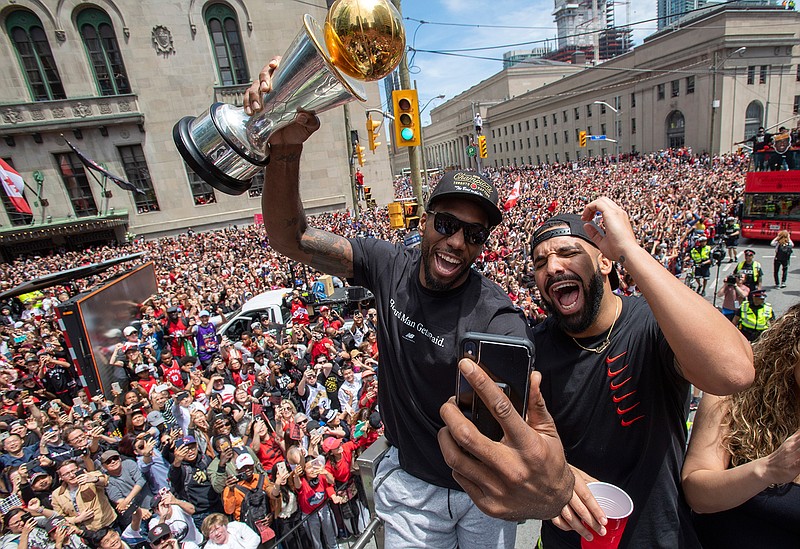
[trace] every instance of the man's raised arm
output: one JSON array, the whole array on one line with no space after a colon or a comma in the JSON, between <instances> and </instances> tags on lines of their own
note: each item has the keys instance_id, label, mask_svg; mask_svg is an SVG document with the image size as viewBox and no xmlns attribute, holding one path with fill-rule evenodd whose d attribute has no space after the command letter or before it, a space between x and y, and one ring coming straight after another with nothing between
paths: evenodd
<instances>
[{"instance_id":1,"label":"man's raised arm","mask_svg":"<svg viewBox=\"0 0 800 549\"><path fill-rule=\"evenodd\" d=\"M293 123L275 132L269 139L270 161L265 170L265 180L262 204L264 223L271 247L282 254L328 274L346 277L353 276L353 262L352 248L348 240L338 235L308 226L299 191L299 179L300 161L304 142L319 128L320 122L312 113L299 112ZM260 111L262 94L271 91L271 76L280 59L276 58L261 70L258 81L253 83L245 93L243 104L247 115Z\"/></svg>"}]
</instances>

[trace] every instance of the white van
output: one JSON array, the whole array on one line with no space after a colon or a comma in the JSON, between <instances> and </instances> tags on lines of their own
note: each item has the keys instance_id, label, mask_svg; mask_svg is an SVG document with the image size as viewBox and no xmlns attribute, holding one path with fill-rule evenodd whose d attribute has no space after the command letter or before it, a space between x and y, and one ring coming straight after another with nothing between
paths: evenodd
<instances>
[{"instance_id":1,"label":"white van","mask_svg":"<svg viewBox=\"0 0 800 549\"><path fill-rule=\"evenodd\" d=\"M264 292L253 297L246 302L241 309L228 315L229 320L217 331L220 336L226 336L233 341L238 341L243 332L250 331L252 322L260 321L266 333L270 332L279 337L277 327L284 325L289 319L284 317L281 308L284 296L292 291L288 287Z\"/></svg>"}]
</instances>

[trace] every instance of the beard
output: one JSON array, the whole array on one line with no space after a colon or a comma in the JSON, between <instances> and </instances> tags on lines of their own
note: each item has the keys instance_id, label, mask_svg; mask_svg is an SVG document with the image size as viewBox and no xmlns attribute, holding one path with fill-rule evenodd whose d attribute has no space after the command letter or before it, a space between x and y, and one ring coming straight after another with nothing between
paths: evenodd
<instances>
[{"instance_id":1,"label":"beard","mask_svg":"<svg viewBox=\"0 0 800 549\"><path fill-rule=\"evenodd\" d=\"M471 263L465 263L461 270L448 282L443 281L433 276L433 263L435 260L435 254L430 243L423 237L421 244L421 268L423 272L426 287L431 290L436 291L446 291L461 283L464 275L470 268Z\"/></svg>"},{"instance_id":2,"label":"beard","mask_svg":"<svg viewBox=\"0 0 800 549\"><path fill-rule=\"evenodd\" d=\"M599 265L588 284L583 283L577 276L566 276L554 279L550 282L550 286L556 283L566 280L573 280L581 282L584 295L584 308L574 315L563 315L558 308L549 301L549 297L545 297L546 292L542 294L542 302L547 312L553 316L562 330L567 333L581 333L588 329L596 319L599 313L602 300L604 295L603 277Z\"/></svg>"}]
</instances>

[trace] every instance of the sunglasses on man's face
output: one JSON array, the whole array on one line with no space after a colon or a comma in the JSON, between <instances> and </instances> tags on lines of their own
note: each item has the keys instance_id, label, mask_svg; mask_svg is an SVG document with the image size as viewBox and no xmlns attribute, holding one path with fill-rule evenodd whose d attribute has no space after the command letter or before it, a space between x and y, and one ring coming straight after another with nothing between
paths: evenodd
<instances>
[{"instance_id":1,"label":"sunglasses on man's face","mask_svg":"<svg viewBox=\"0 0 800 549\"><path fill-rule=\"evenodd\" d=\"M481 245L485 243L489 237L491 229L480 224L472 223L467 223L448 213L429 211L427 213L433 216L433 227L439 234L449 237L463 229L463 233L465 242L471 245Z\"/></svg>"}]
</instances>

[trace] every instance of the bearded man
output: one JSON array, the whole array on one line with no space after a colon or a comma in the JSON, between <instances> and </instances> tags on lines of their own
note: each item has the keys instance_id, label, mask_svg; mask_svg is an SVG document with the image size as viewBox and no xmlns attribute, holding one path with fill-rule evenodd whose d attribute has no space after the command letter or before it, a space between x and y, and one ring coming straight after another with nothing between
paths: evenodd
<instances>
[{"instance_id":1,"label":"bearded man","mask_svg":"<svg viewBox=\"0 0 800 549\"><path fill-rule=\"evenodd\" d=\"M482 175L467 171L448 172L438 183L419 222L421 246L416 250L377 239L347 238L308 226L299 193L300 159L304 143L319 127L319 120L307 113L299 113L294 123L274 133L270 139L270 162L264 173L272 192L262 202L266 231L273 249L324 273L350 279L352 283L369 288L375 295L381 330L378 335L381 363L379 373L380 411L391 448L378 467L375 479L376 512L384 520L386 547L514 547L516 522L493 519L480 511L455 479L443 458L436 437L443 424L438 412L441 405L456 392L458 342L467 330L525 337L526 327L522 313L515 309L501 288L470 268L493 230L502 220L496 187ZM543 449L538 458L541 491L529 507L542 518L554 516L569 498L573 481L556 436L549 432L538 441ZM261 94L269 91L275 59L246 92L244 106L247 113L259 111Z\"/></svg>"},{"instance_id":2,"label":"bearded man","mask_svg":"<svg viewBox=\"0 0 800 549\"><path fill-rule=\"evenodd\" d=\"M680 474L686 442L686 423L691 383L707 392L723 395L742 390L752 382L754 371L749 344L726 318L662 267L636 240L626 212L606 197L589 204L581 215L558 215L544 222L534 233L531 246L537 284L550 317L535 328L536 368L542 375L541 392L556 425L575 478L574 496L556 519L542 523L542 543L547 549L580 548L580 534L588 540L594 535L583 522L605 536L605 517L585 483L599 480L620 486L631 496L634 506L619 548L700 548L680 487ZM619 283L616 261L634 278L644 297L622 297L613 293ZM495 471L485 468L482 475L497 481L494 473L524 479L536 473L522 470ZM605 231L592 221L600 211Z\"/></svg>"}]
</instances>

